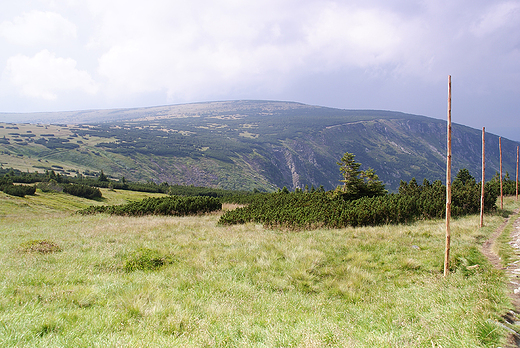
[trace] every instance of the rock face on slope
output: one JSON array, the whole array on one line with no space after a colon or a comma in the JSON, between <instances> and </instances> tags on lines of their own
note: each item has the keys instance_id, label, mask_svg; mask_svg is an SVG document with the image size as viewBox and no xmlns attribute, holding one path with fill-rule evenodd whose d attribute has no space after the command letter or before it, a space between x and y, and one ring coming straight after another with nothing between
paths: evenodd
<instances>
[{"instance_id":1,"label":"rock face on slope","mask_svg":"<svg viewBox=\"0 0 520 348\"><path fill-rule=\"evenodd\" d=\"M42 126L20 125L16 131L0 127L0 159L5 167L18 165L21 169L70 168L79 173L102 170L109 175L135 180L218 187L230 189L255 189L272 190L285 186L291 189L323 185L327 189L332 189L340 183L341 176L336 163L345 152L353 153L364 169L372 167L390 190L396 190L401 180L409 181L414 176L420 183L425 177L429 180L445 180L446 121L396 112L371 110L344 110L287 102L255 101L228 101L155 107L149 108L89 111L24 115L24 119L50 123L58 121L64 123L52 126ZM466 167L479 181L481 169L481 131L455 124L453 128L453 172ZM489 180L499 168L498 136L486 134L486 175ZM503 138L504 170L514 175L516 164L516 143ZM20 156L25 159L23 167L19 165Z\"/></svg>"}]
</instances>

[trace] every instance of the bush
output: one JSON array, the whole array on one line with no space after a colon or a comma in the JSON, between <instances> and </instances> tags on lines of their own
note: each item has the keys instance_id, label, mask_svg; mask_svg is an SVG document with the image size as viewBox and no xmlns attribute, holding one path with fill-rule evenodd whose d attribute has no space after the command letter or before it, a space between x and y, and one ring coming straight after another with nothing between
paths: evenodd
<instances>
[{"instance_id":1,"label":"bush","mask_svg":"<svg viewBox=\"0 0 520 348\"><path fill-rule=\"evenodd\" d=\"M516 178L512 180L509 175L510 174L506 172L505 176L503 177L502 184L502 191L504 195L515 195L516 193ZM497 195L500 195L500 176L498 172L493 176L493 178L485 185L491 185L489 186L493 189L497 191Z\"/></svg>"},{"instance_id":2,"label":"bush","mask_svg":"<svg viewBox=\"0 0 520 348\"><path fill-rule=\"evenodd\" d=\"M440 181L436 181L432 184L426 180L420 186L413 178L410 183L402 182L398 194L388 194L383 196L365 197L354 200L346 200L342 195L338 195L334 192L294 193L285 194L281 193L257 195L248 206L229 211L222 215L219 221L221 225L246 223L251 222L261 223L269 227L283 227L292 229L324 227L335 228L350 226L373 226L392 223L393 224L410 222L419 219L441 218L445 216L446 200L446 188ZM476 184L474 180L456 180L452 188L452 216L459 216L476 213L480 210L480 184ZM485 203L485 211L491 211L495 208L497 193L491 184L486 184Z\"/></svg>"},{"instance_id":3,"label":"bush","mask_svg":"<svg viewBox=\"0 0 520 348\"><path fill-rule=\"evenodd\" d=\"M54 179L52 179L47 182L40 182L35 186L43 192L63 192L63 187Z\"/></svg>"},{"instance_id":4,"label":"bush","mask_svg":"<svg viewBox=\"0 0 520 348\"><path fill-rule=\"evenodd\" d=\"M89 199L94 199L103 197L101 192L98 188L92 187L86 185L78 184L64 184L62 187L64 192L72 195Z\"/></svg>"},{"instance_id":5,"label":"bush","mask_svg":"<svg viewBox=\"0 0 520 348\"><path fill-rule=\"evenodd\" d=\"M94 199L101 198L102 194L99 188L86 185L82 184L62 184L53 179L48 182L40 182L35 186L43 192L62 192L79 197L90 199Z\"/></svg>"},{"instance_id":6,"label":"bush","mask_svg":"<svg viewBox=\"0 0 520 348\"><path fill-rule=\"evenodd\" d=\"M0 190L9 195L21 197L25 197L25 195L34 195L36 190L35 186L18 185L10 184L1 184L0 186Z\"/></svg>"},{"instance_id":7,"label":"bush","mask_svg":"<svg viewBox=\"0 0 520 348\"><path fill-rule=\"evenodd\" d=\"M219 224L233 224L251 222L261 223L270 227L283 227L292 229L324 227L337 228L348 226L354 226L377 225L389 223L399 223L411 221L416 217L416 206L412 198L393 194L379 197L366 197L356 200L349 201L331 192L325 193L319 192L305 194L293 193L287 194L275 193L277 194L266 195L245 207L226 212L219 220Z\"/></svg>"},{"instance_id":8,"label":"bush","mask_svg":"<svg viewBox=\"0 0 520 348\"><path fill-rule=\"evenodd\" d=\"M204 197L202 196L194 197L169 196L171 197L147 198L141 201L128 203L123 205L103 206L92 206L78 213L84 214L105 213L116 215L138 216L147 215L169 215L178 216L193 215L220 210L223 206L218 199L213 197Z\"/></svg>"}]
</instances>

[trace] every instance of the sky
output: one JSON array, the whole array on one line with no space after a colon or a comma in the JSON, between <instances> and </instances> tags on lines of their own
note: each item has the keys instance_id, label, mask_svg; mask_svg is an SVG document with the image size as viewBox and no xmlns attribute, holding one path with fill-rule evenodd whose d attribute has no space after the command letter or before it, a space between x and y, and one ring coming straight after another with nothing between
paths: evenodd
<instances>
[{"instance_id":1,"label":"sky","mask_svg":"<svg viewBox=\"0 0 520 348\"><path fill-rule=\"evenodd\" d=\"M80 110L151 106L209 101L248 99L291 101L345 109L378 109L396 111L447 119L448 75L452 75L452 121L520 141L520 0L423 0L349 0L339 1L317 0L138 0L16 0L0 4L0 113Z\"/></svg>"}]
</instances>

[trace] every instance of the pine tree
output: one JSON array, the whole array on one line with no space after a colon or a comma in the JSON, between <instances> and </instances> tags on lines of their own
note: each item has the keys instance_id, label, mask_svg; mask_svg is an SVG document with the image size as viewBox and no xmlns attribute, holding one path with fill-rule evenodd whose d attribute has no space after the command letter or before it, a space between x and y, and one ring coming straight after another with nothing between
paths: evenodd
<instances>
[{"instance_id":1,"label":"pine tree","mask_svg":"<svg viewBox=\"0 0 520 348\"><path fill-rule=\"evenodd\" d=\"M102 169L98 178L98 181L101 182L107 182L109 181L107 177L104 173Z\"/></svg>"},{"instance_id":2,"label":"pine tree","mask_svg":"<svg viewBox=\"0 0 520 348\"><path fill-rule=\"evenodd\" d=\"M372 168L362 171L360 169L361 164L356 162L355 161L355 155L347 152L343 156L340 162L336 162L340 167L340 171L343 176L343 180L339 180L344 184L336 190L337 193L342 195L344 199L352 200L364 197L368 197L381 196L387 193L385 186Z\"/></svg>"},{"instance_id":3,"label":"pine tree","mask_svg":"<svg viewBox=\"0 0 520 348\"><path fill-rule=\"evenodd\" d=\"M349 195L354 197L358 195L360 186L362 185L363 181L360 177L361 172L359 169L361 164L354 161L355 155L350 153L346 152L341 159L341 161L336 163L340 166L340 171L343 176L343 180L339 180L344 183L341 189L342 193Z\"/></svg>"}]
</instances>

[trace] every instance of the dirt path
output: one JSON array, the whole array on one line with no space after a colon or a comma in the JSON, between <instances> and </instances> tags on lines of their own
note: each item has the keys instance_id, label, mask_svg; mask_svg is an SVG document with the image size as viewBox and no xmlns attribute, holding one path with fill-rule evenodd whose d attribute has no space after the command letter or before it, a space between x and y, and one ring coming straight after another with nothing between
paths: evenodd
<instances>
[{"instance_id":1,"label":"dirt path","mask_svg":"<svg viewBox=\"0 0 520 348\"><path fill-rule=\"evenodd\" d=\"M514 313L512 312L509 313L503 318L508 322L512 324L520 317L520 260L515 261L505 267L501 263L500 257L493 251L493 247L497 239L509 222L511 218L507 218L504 222L491 236L482 246L482 252L489 260L495 268L504 270L508 279L508 286L510 290L509 294L515 309ZM520 217L513 222L513 230L510 235L511 239L510 244L515 250L516 255L520 255ZM520 336L515 334L511 334L510 339L510 347L520 347ZM513 215L516 215L520 210L516 210Z\"/></svg>"},{"instance_id":2,"label":"dirt path","mask_svg":"<svg viewBox=\"0 0 520 348\"><path fill-rule=\"evenodd\" d=\"M482 246L482 252L489 260L495 268L504 270L509 279L509 286L511 290L511 297L516 310L520 314L520 261L515 261L505 267L501 264L501 258L493 251L493 247L496 242L496 240L500 235L511 219L507 218L503 223ZM517 255L520 255L520 217L517 220L513 222L513 230L511 233L511 238L510 245L514 248ZM514 212L515 216L519 211L518 209Z\"/></svg>"},{"instance_id":3,"label":"dirt path","mask_svg":"<svg viewBox=\"0 0 520 348\"><path fill-rule=\"evenodd\" d=\"M490 237L482 246L482 252L488 259L492 263L495 268L499 269L503 269L503 268L500 262L500 257L493 252L493 247L497 239L500 235L508 223L510 218L507 218L503 223Z\"/></svg>"}]
</instances>

